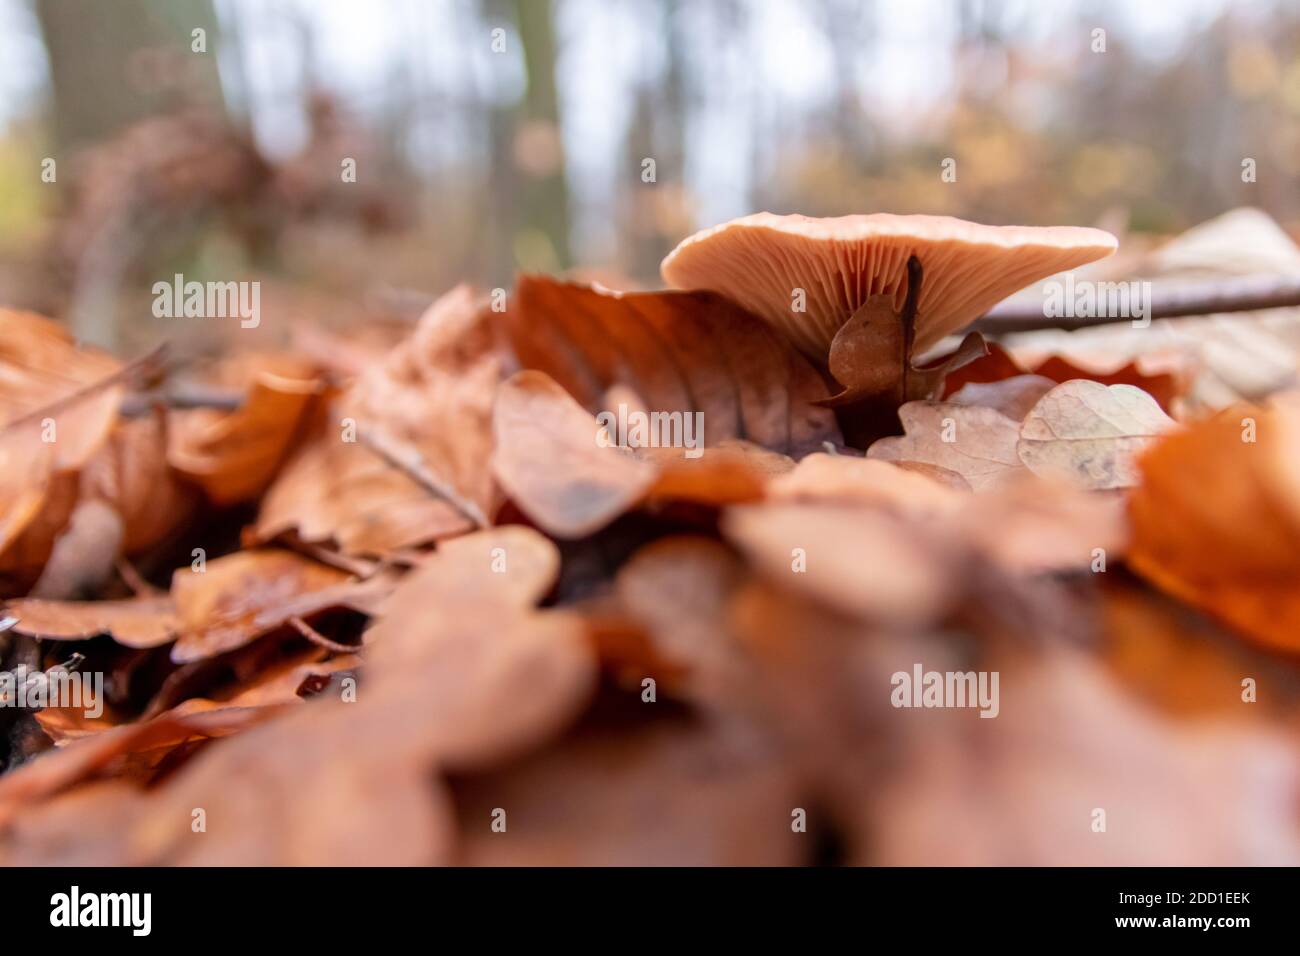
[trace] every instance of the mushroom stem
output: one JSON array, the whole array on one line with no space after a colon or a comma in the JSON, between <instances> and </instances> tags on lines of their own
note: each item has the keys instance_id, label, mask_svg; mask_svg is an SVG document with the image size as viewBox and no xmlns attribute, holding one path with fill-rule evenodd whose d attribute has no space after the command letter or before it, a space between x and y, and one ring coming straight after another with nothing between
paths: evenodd
<instances>
[{"instance_id":1,"label":"mushroom stem","mask_svg":"<svg viewBox=\"0 0 1300 956\"><path fill-rule=\"evenodd\" d=\"M908 380L910 371L915 339L917 306L923 281L923 267L917 255L911 255L907 261L908 286L903 308L899 316L902 327L901 344L902 348L901 365L902 372L898 385L898 406L907 401L909 384Z\"/></svg>"}]
</instances>

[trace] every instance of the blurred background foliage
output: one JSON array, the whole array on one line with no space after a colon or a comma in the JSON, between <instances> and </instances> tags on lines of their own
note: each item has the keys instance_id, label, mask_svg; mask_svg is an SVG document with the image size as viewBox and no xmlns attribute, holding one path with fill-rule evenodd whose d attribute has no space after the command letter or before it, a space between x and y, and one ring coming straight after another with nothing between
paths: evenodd
<instances>
[{"instance_id":1,"label":"blurred background foliage","mask_svg":"<svg viewBox=\"0 0 1300 956\"><path fill-rule=\"evenodd\" d=\"M1004 0L86 0L0 0L0 300L65 317L83 337L121 348L176 334L149 313L149 287L179 271L189 279L262 278L265 335L281 334L296 318L339 323L402 314L459 280L509 287L514 270L570 270L614 284L656 284L659 259L692 230L756 210L827 215L874 211L945 213L993 223L1098 224L1118 232L1170 234L1237 205L1259 205L1294 232L1300 219L1300 5L1291 0ZM356 159L357 182L342 182L342 159ZM1242 182L1245 158L1256 160L1257 182ZM54 183L40 177L47 157L58 164ZM946 159L956 160L954 183L941 179Z\"/></svg>"}]
</instances>

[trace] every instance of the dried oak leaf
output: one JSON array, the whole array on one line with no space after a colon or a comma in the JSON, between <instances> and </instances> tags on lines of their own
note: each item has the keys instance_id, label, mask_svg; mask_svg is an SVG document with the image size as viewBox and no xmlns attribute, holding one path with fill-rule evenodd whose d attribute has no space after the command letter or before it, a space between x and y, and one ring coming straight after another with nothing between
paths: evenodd
<instances>
[{"instance_id":1,"label":"dried oak leaf","mask_svg":"<svg viewBox=\"0 0 1300 956\"><path fill-rule=\"evenodd\" d=\"M410 338L348 388L335 405L334 414L314 422L309 438L282 469L263 500L253 537L262 542L293 530L304 543L330 542L347 555L385 555L484 525L498 503L488 464L492 448L491 404L507 360L498 345L488 315L470 289L462 286L450 291L431 306Z\"/></svg>"},{"instance_id":2,"label":"dried oak leaf","mask_svg":"<svg viewBox=\"0 0 1300 956\"><path fill-rule=\"evenodd\" d=\"M1016 450L1023 464L1039 476L1069 479L1091 489L1129 488L1138 482L1135 457L1158 436L1175 425L1148 394L1130 385L1107 385L1085 380L1075 380L1058 385L1039 400L1022 421Z\"/></svg>"},{"instance_id":3,"label":"dried oak leaf","mask_svg":"<svg viewBox=\"0 0 1300 956\"><path fill-rule=\"evenodd\" d=\"M1133 538L1128 562L1139 573L1161 589L1216 616L1241 633L1271 647L1291 651L1300 650L1300 490L1295 475L1295 462L1300 459L1300 407L1280 400L1268 408L1237 407L1160 439L1138 462L1142 480L1129 499Z\"/></svg>"},{"instance_id":4,"label":"dried oak leaf","mask_svg":"<svg viewBox=\"0 0 1300 956\"><path fill-rule=\"evenodd\" d=\"M243 404L233 412L199 409L175 413L170 420L167 438L167 460L173 468L201 487L212 502L224 506L255 499L272 480L308 416L310 405L325 387L309 364L282 356L259 357L254 366L243 374L249 379Z\"/></svg>"},{"instance_id":5,"label":"dried oak leaf","mask_svg":"<svg viewBox=\"0 0 1300 956\"><path fill-rule=\"evenodd\" d=\"M1039 375L1015 375L1009 378L991 382L969 382L948 396L945 401L957 404L990 407L1016 421L1022 421L1038 401L1058 383L1053 380Z\"/></svg>"},{"instance_id":6,"label":"dried oak leaf","mask_svg":"<svg viewBox=\"0 0 1300 956\"><path fill-rule=\"evenodd\" d=\"M521 365L547 373L591 412L598 412L608 391L617 384L629 386L652 409L663 412L702 412L706 446L729 439L744 439L782 453L797 456L841 438L833 414L813 404L828 396L825 385L809 363L763 322L716 294L679 292L620 293L526 275L519 278L507 310L500 315Z\"/></svg>"},{"instance_id":7,"label":"dried oak leaf","mask_svg":"<svg viewBox=\"0 0 1300 956\"><path fill-rule=\"evenodd\" d=\"M868 458L897 462L918 462L939 467L961 475L975 492L989 490L1007 482L1024 468L1017 454L1020 427L1016 422L992 408L942 402L909 402L898 409L898 416L905 430L905 435L882 438L873 443L868 451Z\"/></svg>"},{"instance_id":8,"label":"dried oak leaf","mask_svg":"<svg viewBox=\"0 0 1300 956\"><path fill-rule=\"evenodd\" d=\"M180 626L179 637L170 654L176 664L200 660L236 649L288 623L292 617L308 618L330 610L342 608L370 614L392 587L392 578L379 577L364 581L352 580L347 573L285 550L270 549L239 552L207 562L203 572L187 568L174 571L171 592Z\"/></svg>"}]
</instances>

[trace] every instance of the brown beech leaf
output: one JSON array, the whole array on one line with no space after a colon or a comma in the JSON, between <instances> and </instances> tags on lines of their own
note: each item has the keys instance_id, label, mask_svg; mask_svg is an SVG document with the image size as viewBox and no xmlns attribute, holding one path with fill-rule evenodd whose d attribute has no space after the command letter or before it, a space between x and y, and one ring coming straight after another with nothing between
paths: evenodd
<instances>
[{"instance_id":1,"label":"brown beech leaf","mask_svg":"<svg viewBox=\"0 0 1300 956\"><path fill-rule=\"evenodd\" d=\"M1290 651L1300 650L1300 489L1293 465L1300 453L1300 405L1281 401L1267 408L1240 406L1162 438L1138 461L1142 480L1129 499L1133 541L1128 561L1136 571L1163 590L1216 616L1239 632L1266 645Z\"/></svg>"},{"instance_id":2,"label":"brown beech leaf","mask_svg":"<svg viewBox=\"0 0 1300 956\"><path fill-rule=\"evenodd\" d=\"M1088 492L1073 484L1048 481L1023 472L1014 481L974 498L967 498L962 509L948 518L947 528L1011 574L1035 574L1045 572L1100 572L1125 556L1128 538L1124 499L1118 494Z\"/></svg>"},{"instance_id":3,"label":"brown beech leaf","mask_svg":"<svg viewBox=\"0 0 1300 956\"><path fill-rule=\"evenodd\" d=\"M701 723L678 717L625 729L590 727L513 766L489 774L453 781L461 822L459 864L494 866L612 866L626 865L727 866L795 865L809 860L810 846L788 825L773 827L770 839L753 838L774 820L788 821L799 791L797 781L771 748L738 732L735 725ZM489 819L495 807L509 807L510 830L505 840L473 821Z\"/></svg>"},{"instance_id":4,"label":"brown beech leaf","mask_svg":"<svg viewBox=\"0 0 1300 956\"><path fill-rule=\"evenodd\" d=\"M180 635L170 655L178 663L199 660L239 648L260 636L285 625L294 617L307 618L331 609L346 608L369 614L392 586L386 577L357 582L344 572L289 551L269 549L240 552L206 562L206 570L180 569L173 574L171 594L180 624Z\"/></svg>"},{"instance_id":5,"label":"brown beech leaf","mask_svg":"<svg viewBox=\"0 0 1300 956\"><path fill-rule=\"evenodd\" d=\"M491 468L504 490L531 519L552 534L565 538L579 538L599 529L629 509L643 497L656 480L656 469L623 448L611 446L612 438L600 424L554 381L539 371L520 371L498 390L495 414L496 449Z\"/></svg>"},{"instance_id":6,"label":"brown beech leaf","mask_svg":"<svg viewBox=\"0 0 1300 956\"><path fill-rule=\"evenodd\" d=\"M706 446L734 438L745 439L773 450L796 456L840 438L833 414L813 404L828 394L818 372L767 325L717 294L680 292L618 293L527 275L521 276L502 319L522 366L546 372L591 412L605 411L600 406L608 390L617 383L630 387L651 409L663 412L702 412Z\"/></svg>"},{"instance_id":7,"label":"brown beech leaf","mask_svg":"<svg viewBox=\"0 0 1300 956\"><path fill-rule=\"evenodd\" d=\"M7 826L20 811L76 784L99 775L121 773L125 762L135 755L158 749L169 750L188 739L227 735L264 719L268 715L253 708L230 713L194 714L187 717L126 724L70 742L66 746L22 766L0 777L0 830Z\"/></svg>"},{"instance_id":8,"label":"brown beech leaf","mask_svg":"<svg viewBox=\"0 0 1300 956\"><path fill-rule=\"evenodd\" d=\"M79 348L60 325L31 313L0 309L0 574L16 576L21 587L30 586L49 557L58 536L71 517L78 501L78 472L103 448L113 432L125 387L121 378L127 368L99 350Z\"/></svg>"},{"instance_id":9,"label":"brown beech leaf","mask_svg":"<svg viewBox=\"0 0 1300 956\"><path fill-rule=\"evenodd\" d=\"M81 478L81 494L86 497L100 499L109 504L121 519L123 528L122 551L128 555L140 554L168 539L192 518L202 498L189 484L180 480L166 460L166 441L171 415L158 413L118 423L106 444L84 469Z\"/></svg>"},{"instance_id":10,"label":"brown beech leaf","mask_svg":"<svg viewBox=\"0 0 1300 956\"><path fill-rule=\"evenodd\" d=\"M238 410L230 413L204 409L181 412L172 417L167 438L167 459L173 468L200 486L213 502L225 506L257 497L274 476L306 418L310 403L324 390L311 365L280 356L263 361L252 371L244 403Z\"/></svg>"},{"instance_id":11,"label":"brown beech leaf","mask_svg":"<svg viewBox=\"0 0 1300 956\"><path fill-rule=\"evenodd\" d=\"M786 456L742 440L725 440L716 446L705 449L699 458L687 458L679 448L648 447L635 449L636 457L658 466L658 474L647 495L650 500L678 500L710 505L721 505L758 500L763 497L770 480L793 469L795 463Z\"/></svg>"},{"instance_id":12,"label":"brown beech leaf","mask_svg":"<svg viewBox=\"0 0 1300 956\"><path fill-rule=\"evenodd\" d=\"M732 507L724 516L723 531L770 581L789 591L811 597L828 607L866 619L906 624L929 620L943 613L954 592L952 560L922 529L884 511L839 505L770 503Z\"/></svg>"},{"instance_id":13,"label":"brown beech leaf","mask_svg":"<svg viewBox=\"0 0 1300 956\"><path fill-rule=\"evenodd\" d=\"M871 863L919 865L1295 865L1300 855L1294 812L1300 774L1294 752L1282 737L1222 725L1178 726L1135 704L1089 660L1059 650L1040 662L999 661L1001 710L995 721L954 710L891 711L885 732L898 741L901 764L883 780L871 810ZM1086 824L1097 807L1105 808L1108 826L1103 840Z\"/></svg>"},{"instance_id":14,"label":"brown beech leaf","mask_svg":"<svg viewBox=\"0 0 1300 956\"><path fill-rule=\"evenodd\" d=\"M398 745L413 748L415 754L450 768L486 767L543 743L569 724L587 703L596 682L596 661L581 618L569 611L538 611L532 606L552 587L559 567L558 548L538 532L521 526L504 526L478 532L444 543L393 592L371 634L366 694L377 728L412 728Z\"/></svg>"},{"instance_id":15,"label":"brown beech leaf","mask_svg":"<svg viewBox=\"0 0 1300 956\"><path fill-rule=\"evenodd\" d=\"M366 445L343 441L339 425L322 418L305 445L286 464L264 497L250 540L264 544L290 532L308 544L330 544L347 556L388 556L414 546L472 529L473 521Z\"/></svg>"},{"instance_id":16,"label":"brown beech leaf","mask_svg":"<svg viewBox=\"0 0 1300 956\"><path fill-rule=\"evenodd\" d=\"M1135 457L1160 434L1174 427L1174 423L1148 394L1130 385L1106 385L1084 380L1075 380L1058 385L1039 400L1021 423L1017 452L1021 461L1035 474L1072 480L1092 490L1130 487L1138 483Z\"/></svg>"},{"instance_id":17,"label":"brown beech leaf","mask_svg":"<svg viewBox=\"0 0 1300 956\"><path fill-rule=\"evenodd\" d=\"M7 612L18 619L14 631L47 640L83 640L107 633L118 643L127 647L144 649L165 644L175 639L179 625L170 596L103 601L51 601L36 599L13 600L6 603Z\"/></svg>"},{"instance_id":18,"label":"brown beech leaf","mask_svg":"<svg viewBox=\"0 0 1300 956\"><path fill-rule=\"evenodd\" d=\"M907 434L876 440L868 451L868 458L899 462L919 462L939 467L960 474L976 492L996 487L1012 479L1023 467L1015 449L1021 430L1016 422L992 408L933 402L910 402L900 408L897 414Z\"/></svg>"},{"instance_id":19,"label":"brown beech leaf","mask_svg":"<svg viewBox=\"0 0 1300 956\"><path fill-rule=\"evenodd\" d=\"M950 483L939 480L925 472L904 468L891 461L818 453L803 458L794 470L772 482L768 493L772 500L845 502L878 505L906 514L924 517L948 515L961 508L963 497ZM969 492L969 485L959 476L955 476Z\"/></svg>"},{"instance_id":20,"label":"brown beech leaf","mask_svg":"<svg viewBox=\"0 0 1300 956\"><path fill-rule=\"evenodd\" d=\"M264 498L255 531L256 540L267 541L291 530L307 543L331 542L346 554L385 555L483 525L498 503L488 463L492 448L491 408L507 360L498 346L487 310L468 287L460 286L436 301L421 319L411 337L349 387L336 403L335 414L316 421L304 446L286 463Z\"/></svg>"},{"instance_id":21,"label":"brown beech leaf","mask_svg":"<svg viewBox=\"0 0 1300 956\"><path fill-rule=\"evenodd\" d=\"M1078 379L1092 380L1105 385L1124 384L1139 388L1151 395L1166 412L1171 410L1174 400L1185 394L1191 384L1190 377L1182 366L1176 366L1176 371L1158 371L1148 368L1151 359L1134 360L1120 366L1063 355L1026 355L1023 361L997 344L989 344L988 354L969 363L949 376L945 388L947 398L971 383L992 383L1027 374L1042 376L1059 384Z\"/></svg>"},{"instance_id":22,"label":"brown beech leaf","mask_svg":"<svg viewBox=\"0 0 1300 956\"><path fill-rule=\"evenodd\" d=\"M695 700L724 700L737 680L737 648L729 636L726 619L731 594L746 576L742 562L727 547L713 539L695 536L670 536L641 547L618 571L614 585L621 605L641 624L650 639L651 650L633 684L639 691L641 678L649 676ZM673 596L669 603L663 599L668 593Z\"/></svg>"},{"instance_id":23,"label":"brown beech leaf","mask_svg":"<svg viewBox=\"0 0 1300 956\"><path fill-rule=\"evenodd\" d=\"M947 397L946 401L957 404L991 407L1015 421L1022 421L1038 401L1057 384L1054 380L1038 375L1017 375L994 382L973 382L966 384Z\"/></svg>"}]
</instances>

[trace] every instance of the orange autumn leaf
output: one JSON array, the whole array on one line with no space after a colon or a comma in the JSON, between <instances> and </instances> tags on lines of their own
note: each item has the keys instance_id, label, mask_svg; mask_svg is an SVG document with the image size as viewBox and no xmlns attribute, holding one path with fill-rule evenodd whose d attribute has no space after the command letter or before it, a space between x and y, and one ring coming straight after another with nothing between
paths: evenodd
<instances>
[{"instance_id":1,"label":"orange autumn leaf","mask_svg":"<svg viewBox=\"0 0 1300 956\"><path fill-rule=\"evenodd\" d=\"M263 362L253 373L242 407L231 413L202 409L176 413L169 423L167 459L171 466L201 487L215 504L228 505L257 497L274 476L308 414L310 403L323 391L323 384L307 364L281 359Z\"/></svg>"},{"instance_id":2,"label":"orange autumn leaf","mask_svg":"<svg viewBox=\"0 0 1300 956\"><path fill-rule=\"evenodd\" d=\"M1129 499L1133 538L1129 561L1136 571L1163 590L1218 617L1243 634L1274 648L1300 651L1300 487L1295 480L1294 463L1300 453L1300 404L1280 401L1267 408L1236 407L1161 440L1139 461L1143 481Z\"/></svg>"}]
</instances>

